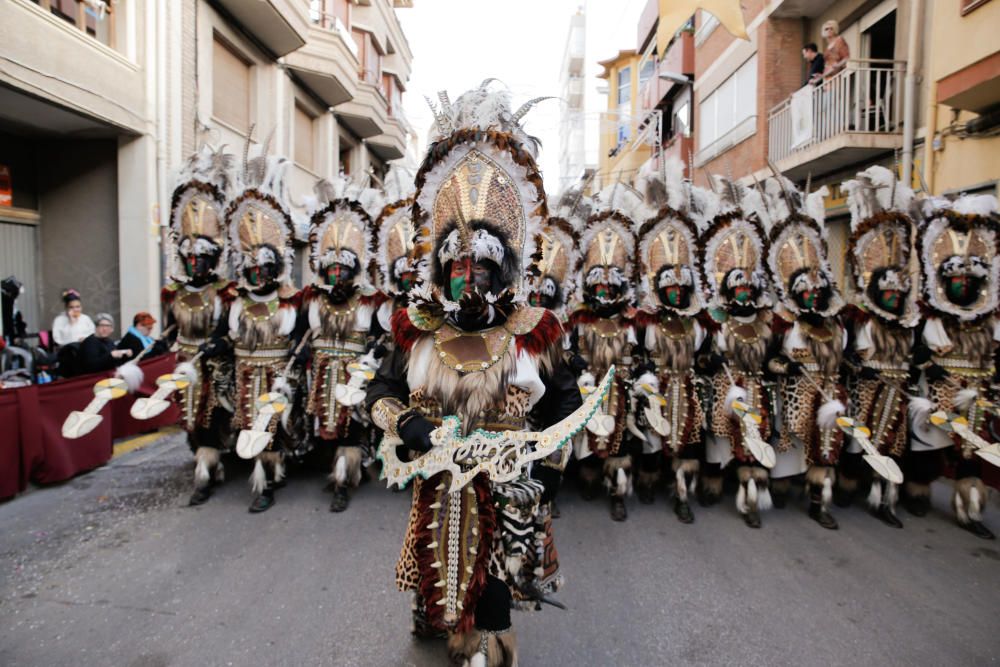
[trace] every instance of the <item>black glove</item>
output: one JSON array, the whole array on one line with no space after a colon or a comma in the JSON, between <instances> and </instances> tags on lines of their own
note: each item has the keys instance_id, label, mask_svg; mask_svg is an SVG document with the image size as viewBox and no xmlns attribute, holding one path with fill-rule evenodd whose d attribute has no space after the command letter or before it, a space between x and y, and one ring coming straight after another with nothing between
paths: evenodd
<instances>
[{"instance_id":1,"label":"black glove","mask_svg":"<svg viewBox=\"0 0 1000 667\"><path fill-rule=\"evenodd\" d=\"M388 350L385 345L381 343L369 345L368 351L372 352L375 359L382 359L386 355Z\"/></svg>"},{"instance_id":2,"label":"black glove","mask_svg":"<svg viewBox=\"0 0 1000 667\"><path fill-rule=\"evenodd\" d=\"M294 355L294 365L300 368L304 368L311 357L311 346L308 344L304 344Z\"/></svg>"},{"instance_id":3,"label":"black glove","mask_svg":"<svg viewBox=\"0 0 1000 667\"><path fill-rule=\"evenodd\" d=\"M713 375L720 371L725 361L721 354L714 352L701 355L697 360L697 364L704 374L709 375Z\"/></svg>"},{"instance_id":4,"label":"black glove","mask_svg":"<svg viewBox=\"0 0 1000 667\"><path fill-rule=\"evenodd\" d=\"M874 368L866 366L861 366L859 377L866 380L873 380L878 379L879 375L878 371Z\"/></svg>"},{"instance_id":5,"label":"black glove","mask_svg":"<svg viewBox=\"0 0 1000 667\"><path fill-rule=\"evenodd\" d=\"M588 365L586 361L578 354L573 354L569 360L569 366L575 375L579 375L587 369Z\"/></svg>"},{"instance_id":6,"label":"black glove","mask_svg":"<svg viewBox=\"0 0 1000 667\"><path fill-rule=\"evenodd\" d=\"M222 346L218 341L212 340L208 340L199 345L198 350L202 357L207 359L215 357L222 353Z\"/></svg>"},{"instance_id":7,"label":"black glove","mask_svg":"<svg viewBox=\"0 0 1000 667\"><path fill-rule=\"evenodd\" d=\"M413 416L404 416L404 421L398 428L398 433L404 444L407 448L421 452L431 451L432 445L430 436L435 427L431 422L421 415L417 413L411 413Z\"/></svg>"},{"instance_id":8,"label":"black glove","mask_svg":"<svg viewBox=\"0 0 1000 667\"><path fill-rule=\"evenodd\" d=\"M941 366L937 364L931 363L925 370L926 375L928 380L933 382L935 381L939 381L945 378L950 374Z\"/></svg>"},{"instance_id":9,"label":"black glove","mask_svg":"<svg viewBox=\"0 0 1000 667\"><path fill-rule=\"evenodd\" d=\"M785 367L784 375L789 376L794 376L801 375L803 371L803 367L802 364L794 361L788 361Z\"/></svg>"},{"instance_id":10,"label":"black glove","mask_svg":"<svg viewBox=\"0 0 1000 667\"><path fill-rule=\"evenodd\" d=\"M548 466L536 464L532 466L531 474L531 478L542 483L544 487L543 493L541 497L541 503L548 503L555 499L560 485L561 477L561 473L557 470Z\"/></svg>"},{"instance_id":11,"label":"black glove","mask_svg":"<svg viewBox=\"0 0 1000 667\"><path fill-rule=\"evenodd\" d=\"M929 347L925 345L916 345L913 350L911 364L918 366L922 366L931 361L932 353Z\"/></svg>"}]
</instances>

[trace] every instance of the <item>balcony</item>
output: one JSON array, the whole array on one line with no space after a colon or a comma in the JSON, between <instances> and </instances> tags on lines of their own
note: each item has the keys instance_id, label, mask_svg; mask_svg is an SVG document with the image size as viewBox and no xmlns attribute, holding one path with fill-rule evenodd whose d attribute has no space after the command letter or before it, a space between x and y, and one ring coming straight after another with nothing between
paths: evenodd
<instances>
[{"instance_id":1,"label":"balcony","mask_svg":"<svg viewBox=\"0 0 1000 667\"><path fill-rule=\"evenodd\" d=\"M850 60L846 69L815 87L802 89L771 110L768 120L768 158L787 176L793 180L805 178L809 173L822 174L865 160L900 147L902 143L902 95L906 62L887 60Z\"/></svg>"},{"instance_id":2,"label":"balcony","mask_svg":"<svg viewBox=\"0 0 1000 667\"><path fill-rule=\"evenodd\" d=\"M572 108L580 107L583 101L584 87L584 82L582 77L571 77L567 83L565 94L568 106Z\"/></svg>"},{"instance_id":3,"label":"balcony","mask_svg":"<svg viewBox=\"0 0 1000 667\"><path fill-rule=\"evenodd\" d=\"M310 25L306 45L285 57L285 64L297 77L329 106L335 106L351 100L356 95L358 62L356 54L357 48L346 27L335 17L334 20Z\"/></svg>"},{"instance_id":4,"label":"balcony","mask_svg":"<svg viewBox=\"0 0 1000 667\"><path fill-rule=\"evenodd\" d=\"M772 17L777 18L816 18L836 3L836 0L784 0L773 10Z\"/></svg>"},{"instance_id":5,"label":"balcony","mask_svg":"<svg viewBox=\"0 0 1000 667\"><path fill-rule=\"evenodd\" d=\"M359 74L359 80L356 86L356 94L353 99L337 106L334 111L340 122L349 128L354 134L363 139L369 139L385 132L389 121L388 112L388 103L381 88L382 83L378 73L372 70L361 70Z\"/></svg>"},{"instance_id":6,"label":"balcony","mask_svg":"<svg viewBox=\"0 0 1000 667\"><path fill-rule=\"evenodd\" d=\"M277 57L284 56L302 47L306 42L309 27L308 14L309 3L302 0L216 0L216 4L230 15Z\"/></svg>"},{"instance_id":7,"label":"balcony","mask_svg":"<svg viewBox=\"0 0 1000 667\"><path fill-rule=\"evenodd\" d=\"M640 105L643 110L650 110L660 107L664 100L675 95L682 84L660 77L660 73L667 73L671 75L683 74L693 79L694 67L694 34L684 30L671 43L655 68L656 76L651 76L645 83L640 91Z\"/></svg>"},{"instance_id":8,"label":"balcony","mask_svg":"<svg viewBox=\"0 0 1000 667\"><path fill-rule=\"evenodd\" d=\"M370 139L366 142L370 150L383 161L395 160L404 157L406 152L409 130L404 118L390 118L386 125L384 133Z\"/></svg>"}]
</instances>

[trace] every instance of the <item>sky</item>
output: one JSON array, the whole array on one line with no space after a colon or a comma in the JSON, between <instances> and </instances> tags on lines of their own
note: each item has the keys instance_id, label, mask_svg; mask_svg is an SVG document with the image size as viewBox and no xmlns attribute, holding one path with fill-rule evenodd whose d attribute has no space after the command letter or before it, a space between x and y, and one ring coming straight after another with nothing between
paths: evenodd
<instances>
[{"instance_id":1,"label":"sky","mask_svg":"<svg viewBox=\"0 0 1000 667\"><path fill-rule=\"evenodd\" d=\"M513 109L531 98L548 95L558 96L560 71L571 16L583 5L587 5L589 24L608 27L589 34L600 33L599 42L587 44L587 52L595 61L616 55L619 49L636 48L637 21L647 0L460 0L415 0L413 8L395 10L413 53L412 72L404 98L405 114L424 144L433 118L424 96L436 101L438 91L447 90L452 100L491 76L504 83L511 92ZM538 103L522 121L528 133L542 140L539 162L548 191L550 179L558 183L559 120L561 100L553 99ZM590 91L607 84L603 80L595 78L584 81Z\"/></svg>"}]
</instances>

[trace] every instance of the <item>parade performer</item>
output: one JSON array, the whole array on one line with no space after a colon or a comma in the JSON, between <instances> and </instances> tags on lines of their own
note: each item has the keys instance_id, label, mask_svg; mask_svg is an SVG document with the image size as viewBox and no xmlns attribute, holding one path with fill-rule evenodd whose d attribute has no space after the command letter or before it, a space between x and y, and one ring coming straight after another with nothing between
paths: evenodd
<instances>
[{"instance_id":1,"label":"parade performer","mask_svg":"<svg viewBox=\"0 0 1000 667\"><path fill-rule=\"evenodd\" d=\"M924 318L917 331L914 361L920 369L920 398L911 400L911 449L905 461L907 508L921 517L930 507L930 484L942 471L941 449L949 449L956 469L953 505L959 524L980 538L994 539L993 533L980 521L987 495L981 476L982 458L989 450L987 423L996 406L992 403L991 384L997 381L995 359L998 337L996 313L1000 291L1000 228L996 198L990 195L968 195L951 202L937 198L924 202L923 218L918 231L917 248L923 280Z\"/></svg>"},{"instance_id":2,"label":"parade performer","mask_svg":"<svg viewBox=\"0 0 1000 667\"><path fill-rule=\"evenodd\" d=\"M206 146L189 158L181 171L172 197L169 224L172 281L162 290L161 299L165 314L165 328L176 325L175 345L179 364L175 373L186 378L189 384L179 392L178 401L181 408L181 422L195 457L194 491L189 500L191 505L200 505L209 499L213 486L224 479L222 454L232 449L234 442L231 426L233 407L233 363L231 354L215 349L209 341L219 324L227 322L229 308L236 295L235 285L226 279L226 237L223 214L231 182L232 156Z\"/></svg>"},{"instance_id":3,"label":"parade performer","mask_svg":"<svg viewBox=\"0 0 1000 667\"><path fill-rule=\"evenodd\" d=\"M625 499L632 491L632 455L636 442L635 435L628 431L629 409L629 384L634 349L638 344L635 302L636 256L635 219L644 217L642 197L629 186L616 182L598 195L594 211L588 219L581 236L582 256L578 273L577 306L570 317L574 354L570 363L580 373L578 382L583 391L589 391L612 364L618 368L612 389L599 414L588 423L586 432L579 434L574 449L579 462L584 497L591 499L597 495L602 474L611 499L610 511L613 521L624 521L627 517Z\"/></svg>"},{"instance_id":4,"label":"parade performer","mask_svg":"<svg viewBox=\"0 0 1000 667\"><path fill-rule=\"evenodd\" d=\"M870 441L880 454L901 460L908 444L908 397L910 381L910 362L914 340L914 330L919 318L919 277L910 271L915 226L908 214L913 201L913 191L897 182L893 173L885 167L872 166L843 184L851 214L851 228L847 256L856 287L856 302L845 309L845 320L850 327L848 353L852 373L851 400L854 416L871 429ZM853 497L863 465L859 443L853 438L841 456L835 501L846 506ZM875 474L868 499L872 512L889 525L902 527L895 508L899 493L896 483Z\"/></svg>"},{"instance_id":5,"label":"parade performer","mask_svg":"<svg viewBox=\"0 0 1000 667\"><path fill-rule=\"evenodd\" d=\"M699 256L714 326L711 342L711 353L699 361L702 372L710 378L712 401L702 478L702 496L704 504L713 504L722 497L722 468L735 458L739 483L737 509L751 528L760 527L760 512L771 506L768 470L753 453L765 449L772 434L772 388L765 381L765 363L772 336L772 303L768 277L764 267L768 246L761 220L763 204L760 194L730 180L709 178L719 198L718 212L701 238ZM759 422L753 425L733 408L736 401L747 407Z\"/></svg>"},{"instance_id":6,"label":"parade performer","mask_svg":"<svg viewBox=\"0 0 1000 667\"><path fill-rule=\"evenodd\" d=\"M367 417L357 408L363 404L365 385L378 364L369 346L369 335L375 310L383 300L372 284L372 221L362 204L354 198L343 176L334 183L323 180L315 185L316 198L310 221L310 267L314 276L313 283L303 291L303 314L312 332L309 395L306 411L312 421L314 437L334 454L330 480L334 489L329 511L341 512L347 509L349 502L348 488L356 488L361 481Z\"/></svg>"},{"instance_id":7,"label":"parade performer","mask_svg":"<svg viewBox=\"0 0 1000 667\"><path fill-rule=\"evenodd\" d=\"M263 512L273 505L275 488L284 482L286 455L297 451L301 445L294 433L300 432L302 412L299 408L298 372L284 373L288 360L304 330L296 327L300 296L291 281L295 227L290 209L285 177L290 163L284 158L266 155L266 148L259 156L244 162L238 191L225 213L231 263L238 280L238 294L230 309L227 328L235 358L235 407L233 426L236 430L253 431L262 407L261 397L280 393L287 402L287 409L267 422L267 431L272 435L263 451L251 455L255 460L251 481L254 498L249 508L251 512ZM218 337L212 343L213 350L225 347L224 338ZM306 361L305 350L299 350L298 365Z\"/></svg>"},{"instance_id":8,"label":"parade performer","mask_svg":"<svg viewBox=\"0 0 1000 667\"><path fill-rule=\"evenodd\" d=\"M778 301L777 317L774 322L775 352L768 361L768 369L778 377L781 402L779 453L773 476L776 481L805 470L810 502L808 515L826 529L837 529L837 523L829 511L838 463L845 436L835 419L846 414L847 392L840 379L847 334L839 315L844 305L828 260L823 199L829 191L825 187L803 196L787 178L777 175L765 182L767 214L773 223L770 230L767 263Z\"/></svg>"},{"instance_id":9,"label":"parade performer","mask_svg":"<svg viewBox=\"0 0 1000 667\"><path fill-rule=\"evenodd\" d=\"M428 267L427 259L414 254L416 231L411 218L414 188L412 175L400 166L394 165L389 170L384 180L383 188L385 204L375 223L378 290L388 298L378 308L373 325L373 332L383 349L376 350L380 359L392 345L391 328L391 317L396 310L407 307L409 291L427 281Z\"/></svg>"},{"instance_id":10,"label":"parade performer","mask_svg":"<svg viewBox=\"0 0 1000 667\"><path fill-rule=\"evenodd\" d=\"M643 430L644 439L636 486L640 500L651 502L661 463L670 458L676 482L675 513L682 523L690 523L695 519L688 500L689 487L695 487L704 448L704 415L698 390L695 363L701 349L709 344L706 328L699 320L705 306L701 274L697 258L697 241L702 231L703 213L711 197L684 180L684 165L673 159L666 166L666 179L654 174L646 175L646 206L656 213L642 224L638 237L638 251L642 308L640 316L644 329L645 372L635 380L636 420Z\"/></svg>"},{"instance_id":11,"label":"parade performer","mask_svg":"<svg viewBox=\"0 0 1000 667\"><path fill-rule=\"evenodd\" d=\"M576 272L581 256L579 247L581 230L592 206L591 200L576 189L565 192L560 199L556 212L547 219L536 242L536 262L538 275L534 277L530 286L528 300L531 305L550 309L563 323L567 323L576 291L578 276Z\"/></svg>"},{"instance_id":12,"label":"parade performer","mask_svg":"<svg viewBox=\"0 0 1000 667\"><path fill-rule=\"evenodd\" d=\"M581 399L571 372L562 364L545 372L540 361L550 347L559 345L563 329L552 312L525 305L525 273L530 263L532 239L546 215L545 194L534 159L535 143L517 124L531 103L511 113L506 92L489 91L489 80L452 103L444 92L435 111L436 133L417 176L413 219L419 230L418 250L431 266L429 283L410 295L409 307L396 311L392 323L394 346L369 387L367 400L373 421L388 437L401 439L400 458L432 450L431 434L444 416L458 416L462 435L479 428L501 433L521 431L533 410L539 423L556 423L580 406ZM475 659L473 664L516 665L516 643L510 627L511 598L532 604L557 582L555 553L550 534L533 519L539 504L549 501L560 473L547 461L533 467L531 477L495 484L481 472L459 491L451 492L448 472L415 480L409 524L396 574L400 589L415 591L414 632L421 636L447 630L452 660Z\"/></svg>"}]
</instances>

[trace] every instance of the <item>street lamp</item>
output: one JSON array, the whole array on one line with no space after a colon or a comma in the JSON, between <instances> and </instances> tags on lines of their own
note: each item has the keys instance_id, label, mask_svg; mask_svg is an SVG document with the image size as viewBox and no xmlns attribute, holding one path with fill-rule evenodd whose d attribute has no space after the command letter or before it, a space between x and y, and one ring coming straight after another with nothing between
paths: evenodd
<instances>
[{"instance_id":1,"label":"street lamp","mask_svg":"<svg viewBox=\"0 0 1000 667\"><path fill-rule=\"evenodd\" d=\"M667 72L660 72L658 78L682 85L691 83L691 79L686 75L681 73Z\"/></svg>"}]
</instances>

